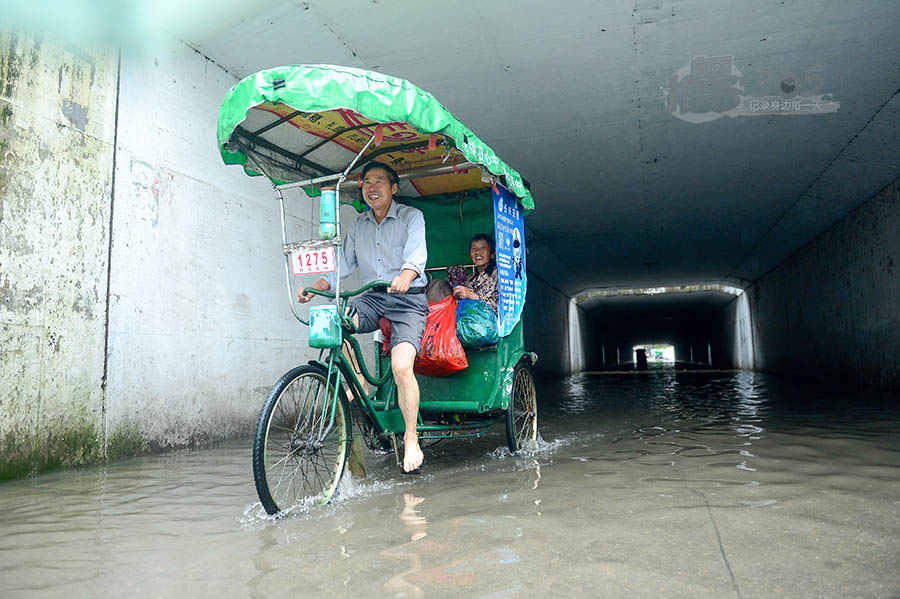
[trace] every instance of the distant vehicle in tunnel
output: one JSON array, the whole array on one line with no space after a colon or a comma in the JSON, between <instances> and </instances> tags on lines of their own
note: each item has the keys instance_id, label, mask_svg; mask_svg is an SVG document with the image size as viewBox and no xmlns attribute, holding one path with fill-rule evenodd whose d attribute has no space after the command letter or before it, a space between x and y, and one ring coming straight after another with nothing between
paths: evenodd
<instances>
[{"instance_id":1,"label":"distant vehicle in tunnel","mask_svg":"<svg viewBox=\"0 0 900 599\"><path fill-rule=\"evenodd\" d=\"M647 358L647 350L644 348L640 348L635 350L635 360L636 368L640 370L646 370L648 365Z\"/></svg>"}]
</instances>

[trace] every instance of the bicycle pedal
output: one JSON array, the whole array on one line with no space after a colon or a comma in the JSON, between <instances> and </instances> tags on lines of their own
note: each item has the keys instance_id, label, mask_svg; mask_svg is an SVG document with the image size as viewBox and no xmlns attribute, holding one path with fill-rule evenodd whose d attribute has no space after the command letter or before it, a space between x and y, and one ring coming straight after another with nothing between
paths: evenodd
<instances>
[{"instance_id":1,"label":"bicycle pedal","mask_svg":"<svg viewBox=\"0 0 900 599\"><path fill-rule=\"evenodd\" d=\"M353 306L351 304L340 318L340 322L341 328L351 334L356 333L357 329L353 322L354 317L357 313L357 309Z\"/></svg>"}]
</instances>

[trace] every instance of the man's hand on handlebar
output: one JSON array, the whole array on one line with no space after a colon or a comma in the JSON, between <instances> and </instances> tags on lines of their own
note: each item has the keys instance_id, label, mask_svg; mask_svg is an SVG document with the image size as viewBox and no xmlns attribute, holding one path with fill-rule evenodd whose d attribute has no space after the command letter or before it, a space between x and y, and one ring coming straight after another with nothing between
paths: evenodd
<instances>
[{"instance_id":1,"label":"man's hand on handlebar","mask_svg":"<svg viewBox=\"0 0 900 599\"><path fill-rule=\"evenodd\" d=\"M307 303L316 296L312 293L304 293L304 288L299 288L297 294L298 303ZM330 284L325 279L321 278L314 283L310 287L314 288L321 291L328 291L330 288Z\"/></svg>"},{"instance_id":2,"label":"man's hand on handlebar","mask_svg":"<svg viewBox=\"0 0 900 599\"><path fill-rule=\"evenodd\" d=\"M416 271L408 269L404 269L401 274L393 278L387 292L392 293L404 294L409 290L411 282L419 275Z\"/></svg>"},{"instance_id":3,"label":"man's hand on handlebar","mask_svg":"<svg viewBox=\"0 0 900 599\"><path fill-rule=\"evenodd\" d=\"M397 276L392 279L391 284L387 290L388 293L394 293L401 294L406 293L410 286L410 282L406 278L402 276Z\"/></svg>"}]
</instances>

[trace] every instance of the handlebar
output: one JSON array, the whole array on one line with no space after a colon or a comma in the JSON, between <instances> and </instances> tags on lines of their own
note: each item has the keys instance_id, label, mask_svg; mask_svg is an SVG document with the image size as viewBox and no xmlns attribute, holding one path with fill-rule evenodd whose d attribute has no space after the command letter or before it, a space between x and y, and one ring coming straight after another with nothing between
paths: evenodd
<instances>
[{"instance_id":1,"label":"handlebar","mask_svg":"<svg viewBox=\"0 0 900 599\"><path fill-rule=\"evenodd\" d=\"M340 292L340 298L347 298L359 295L375 287L389 287L391 283L381 280L375 280L356 290L352 291ZM310 293L323 297L332 299L335 298L335 293L328 291L322 291L311 287L307 287L303 289L303 294Z\"/></svg>"}]
</instances>

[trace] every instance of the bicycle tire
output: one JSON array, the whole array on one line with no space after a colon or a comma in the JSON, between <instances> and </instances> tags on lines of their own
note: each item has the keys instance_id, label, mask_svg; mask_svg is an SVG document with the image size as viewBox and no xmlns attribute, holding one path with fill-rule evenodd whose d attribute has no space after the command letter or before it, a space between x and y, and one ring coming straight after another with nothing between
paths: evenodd
<instances>
[{"instance_id":1,"label":"bicycle tire","mask_svg":"<svg viewBox=\"0 0 900 599\"><path fill-rule=\"evenodd\" d=\"M506 415L506 432L508 447L512 454L516 454L526 441L535 441L537 437L537 399L535 385L529 368L526 363L521 362L516 366L513 376L513 383Z\"/></svg>"},{"instance_id":2,"label":"bicycle tire","mask_svg":"<svg viewBox=\"0 0 900 599\"><path fill-rule=\"evenodd\" d=\"M333 424L327 434L322 433L327 430L333 393L332 387L326 388L327 370L321 366L303 365L294 368L283 375L268 394L260 413L254 438L252 459L254 480L260 501L268 514L273 515L283 511L308 498L314 498L320 505L330 501L345 470L350 450L351 432L351 419L349 406L343 388L339 389Z\"/></svg>"}]
</instances>

